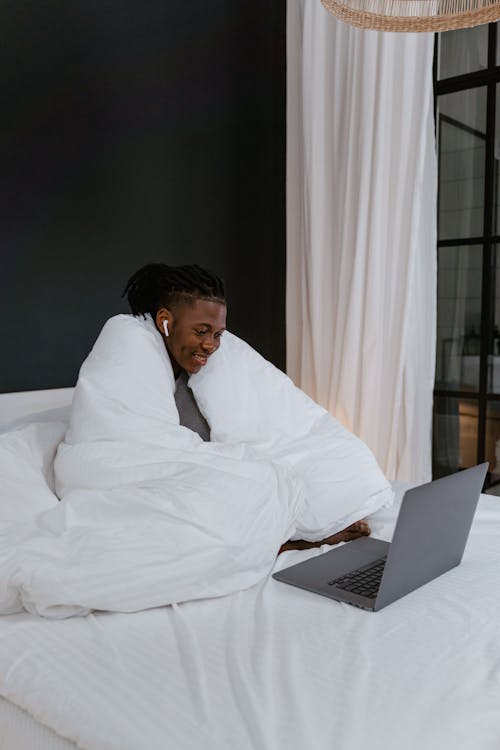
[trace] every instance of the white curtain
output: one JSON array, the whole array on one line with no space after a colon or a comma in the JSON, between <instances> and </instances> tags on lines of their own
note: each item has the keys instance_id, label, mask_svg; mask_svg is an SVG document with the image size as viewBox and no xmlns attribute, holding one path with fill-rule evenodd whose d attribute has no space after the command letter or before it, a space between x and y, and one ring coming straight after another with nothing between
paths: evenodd
<instances>
[{"instance_id":1,"label":"white curtain","mask_svg":"<svg viewBox=\"0 0 500 750\"><path fill-rule=\"evenodd\" d=\"M419 482L431 479L431 433L436 327L436 211L437 174L434 135L432 79L433 35L369 32L352 28L327 14L319 0L289 0L287 27L288 62L287 165L287 371L295 382L370 446L388 478Z\"/></svg>"}]
</instances>

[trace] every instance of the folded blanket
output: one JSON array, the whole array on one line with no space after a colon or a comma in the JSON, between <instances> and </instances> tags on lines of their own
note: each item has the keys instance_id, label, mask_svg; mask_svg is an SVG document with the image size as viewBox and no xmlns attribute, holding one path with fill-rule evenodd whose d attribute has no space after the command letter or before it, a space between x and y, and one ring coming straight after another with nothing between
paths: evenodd
<instances>
[{"instance_id":1,"label":"folded blanket","mask_svg":"<svg viewBox=\"0 0 500 750\"><path fill-rule=\"evenodd\" d=\"M50 617L65 617L97 609L127 612L193 599L219 596L248 588L270 573L280 545L290 537L320 540L392 501L392 491L367 447L295 386L290 380L236 336L225 332L219 349L189 382L200 409L211 427L211 442L203 442L197 434L180 425L174 398L175 380L164 344L151 319L122 315L109 319L80 371L68 430L55 459L56 491L62 502L27 522L0 522L0 613L26 610Z\"/></svg>"}]
</instances>

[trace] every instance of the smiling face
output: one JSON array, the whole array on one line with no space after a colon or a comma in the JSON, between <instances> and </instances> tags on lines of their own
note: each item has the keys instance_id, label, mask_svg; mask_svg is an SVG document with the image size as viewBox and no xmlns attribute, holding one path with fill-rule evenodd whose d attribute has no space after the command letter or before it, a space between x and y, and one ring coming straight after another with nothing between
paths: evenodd
<instances>
[{"instance_id":1,"label":"smiling face","mask_svg":"<svg viewBox=\"0 0 500 750\"><path fill-rule=\"evenodd\" d=\"M226 306L219 302L202 299L196 299L192 302L180 302L171 310L162 307L156 314L156 324L165 342L176 378L183 369L189 374L195 374L206 364L208 357L218 349L221 337L226 325ZM165 336L163 323L167 321L169 334Z\"/></svg>"}]
</instances>

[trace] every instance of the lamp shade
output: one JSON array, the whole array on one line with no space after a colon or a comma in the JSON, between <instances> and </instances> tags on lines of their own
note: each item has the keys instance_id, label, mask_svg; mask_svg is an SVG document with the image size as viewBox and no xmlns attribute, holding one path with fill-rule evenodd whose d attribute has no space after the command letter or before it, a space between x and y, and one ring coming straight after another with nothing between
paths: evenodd
<instances>
[{"instance_id":1,"label":"lamp shade","mask_svg":"<svg viewBox=\"0 0 500 750\"><path fill-rule=\"evenodd\" d=\"M367 29L402 32L433 32L450 30L475 26L500 20L500 2L488 0L321 0L324 7L337 18L354 26Z\"/></svg>"}]
</instances>

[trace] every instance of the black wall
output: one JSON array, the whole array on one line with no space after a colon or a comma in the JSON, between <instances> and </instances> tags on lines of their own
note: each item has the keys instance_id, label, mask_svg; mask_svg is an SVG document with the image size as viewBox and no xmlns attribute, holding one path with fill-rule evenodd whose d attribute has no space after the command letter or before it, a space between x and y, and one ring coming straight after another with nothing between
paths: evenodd
<instances>
[{"instance_id":1,"label":"black wall","mask_svg":"<svg viewBox=\"0 0 500 750\"><path fill-rule=\"evenodd\" d=\"M0 392L74 385L79 368L107 317L128 310L120 295L129 275L147 261L162 261L172 264L197 262L217 272L227 280L229 304L228 326L281 368L285 363L285 0L135 0L5 0L0 6L0 317L1 347Z\"/></svg>"}]
</instances>

